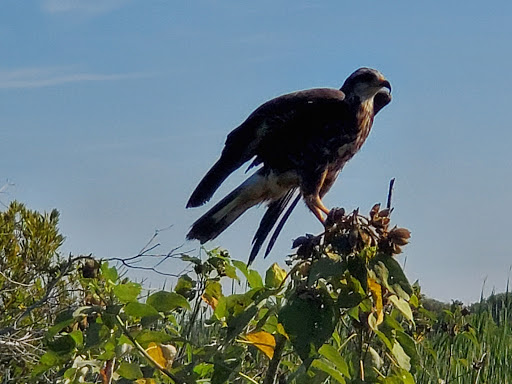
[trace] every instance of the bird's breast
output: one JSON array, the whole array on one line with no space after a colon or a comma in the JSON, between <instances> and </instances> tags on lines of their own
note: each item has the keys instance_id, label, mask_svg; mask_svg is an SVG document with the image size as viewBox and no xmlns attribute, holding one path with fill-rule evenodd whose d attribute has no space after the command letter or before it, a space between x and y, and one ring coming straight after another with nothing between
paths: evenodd
<instances>
[{"instance_id":1,"label":"bird's breast","mask_svg":"<svg viewBox=\"0 0 512 384\"><path fill-rule=\"evenodd\" d=\"M342 168L360 149L369 135L373 122L373 100L369 100L362 103L356 114L356 125L357 123L356 135L339 147L337 153L337 158L335 162L332 166L333 169L338 168Z\"/></svg>"}]
</instances>

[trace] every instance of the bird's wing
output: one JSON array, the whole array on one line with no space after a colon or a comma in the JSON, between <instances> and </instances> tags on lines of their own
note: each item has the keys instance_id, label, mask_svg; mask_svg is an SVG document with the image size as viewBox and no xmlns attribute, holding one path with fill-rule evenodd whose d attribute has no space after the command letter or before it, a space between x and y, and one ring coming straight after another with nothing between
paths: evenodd
<instances>
[{"instance_id":1,"label":"bird's wing","mask_svg":"<svg viewBox=\"0 0 512 384\"><path fill-rule=\"evenodd\" d=\"M272 142L274 138L279 141L294 138L293 128L304 115L308 115L311 110L323 105L330 105L341 102L345 96L340 90L325 88L320 88L295 92L280 96L265 103L257 109L238 127L229 134L220 158L207 173L193 192L186 207L193 207L201 205L208 201L225 179L234 171L249 160L256 157L254 165L261 163L263 158L258 156L263 152L274 151Z\"/></svg>"}]
</instances>

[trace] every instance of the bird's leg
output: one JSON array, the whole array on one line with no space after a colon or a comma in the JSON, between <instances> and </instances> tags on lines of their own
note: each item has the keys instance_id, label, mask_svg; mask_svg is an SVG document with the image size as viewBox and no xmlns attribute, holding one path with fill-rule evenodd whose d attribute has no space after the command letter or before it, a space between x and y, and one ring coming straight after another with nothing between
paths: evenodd
<instances>
[{"instance_id":1,"label":"bird's leg","mask_svg":"<svg viewBox=\"0 0 512 384\"><path fill-rule=\"evenodd\" d=\"M322 173L318 175L318 178L314 184L314 189L312 192L310 189L309 193L303 193L304 199L307 206L323 225L325 221L323 214L327 215L330 211L323 203L320 196L320 191L321 191L327 176L327 168Z\"/></svg>"},{"instance_id":2,"label":"bird's leg","mask_svg":"<svg viewBox=\"0 0 512 384\"><path fill-rule=\"evenodd\" d=\"M305 202L307 206L318 219L323 225L325 222L325 218L324 220L323 214L327 215L330 211L323 203L318 194L313 194L315 195L309 195L305 197L304 198Z\"/></svg>"}]
</instances>

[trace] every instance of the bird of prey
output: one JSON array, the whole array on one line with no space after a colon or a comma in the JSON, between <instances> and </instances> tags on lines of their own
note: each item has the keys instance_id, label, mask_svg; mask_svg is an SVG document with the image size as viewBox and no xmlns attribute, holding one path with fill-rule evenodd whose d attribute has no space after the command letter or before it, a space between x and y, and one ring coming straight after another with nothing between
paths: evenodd
<instances>
[{"instance_id":1,"label":"bird of prey","mask_svg":"<svg viewBox=\"0 0 512 384\"><path fill-rule=\"evenodd\" d=\"M253 261L272 229L276 227L267 247L265 257L269 253L284 224L301 197L311 212L323 223L330 210L323 204L322 199L332 186L344 166L361 147L368 136L376 113L391 101L391 85L379 71L369 68L360 68L350 75L340 89L320 88L305 90L283 95L266 102L254 111L245 121L228 135L221 156L196 187L187 204L187 208L200 206L208 201L226 178L245 163L252 160L248 169L259 167L249 178L214 206L194 223L187 235L187 239L196 239L204 243L217 237L248 209L261 203L267 203L267 210L253 239L253 245L249 259L249 264Z\"/></svg>"}]
</instances>

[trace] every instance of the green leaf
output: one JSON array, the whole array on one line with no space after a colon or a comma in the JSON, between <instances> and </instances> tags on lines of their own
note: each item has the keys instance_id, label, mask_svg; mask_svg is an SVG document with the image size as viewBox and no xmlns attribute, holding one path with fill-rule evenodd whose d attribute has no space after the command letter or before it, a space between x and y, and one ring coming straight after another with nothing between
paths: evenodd
<instances>
[{"instance_id":1,"label":"green leaf","mask_svg":"<svg viewBox=\"0 0 512 384\"><path fill-rule=\"evenodd\" d=\"M219 281L212 280L208 280L206 284L205 290L203 296L209 301L213 299L218 300L222 297L223 297L222 288L222 287Z\"/></svg>"},{"instance_id":2,"label":"green leaf","mask_svg":"<svg viewBox=\"0 0 512 384\"><path fill-rule=\"evenodd\" d=\"M404 316L409 321L414 324L414 320L411 308L408 302L401 298L395 295L390 295L389 300Z\"/></svg>"},{"instance_id":3,"label":"green leaf","mask_svg":"<svg viewBox=\"0 0 512 384\"><path fill-rule=\"evenodd\" d=\"M124 303L133 302L137 300L137 298L141 291L141 285L133 282L129 282L125 284L121 284L114 286L113 291L115 295L120 301Z\"/></svg>"},{"instance_id":4,"label":"green leaf","mask_svg":"<svg viewBox=\"0 0 512 384\"><path fill-rule=\"evenodd\" d=\"M226 263L224 267L225 268L224 272L226 276L230 278L238 281L239 279L236 273L236 269L233 265Z\"/></svg>"},{"instance_id":5,"label":"green leaf","mask_svg":"<svg viewBox=\"0 0 512 384\"><path fill-rule=\"evenodd\" d=\"M392 257L379 252L375 258L371 260L371 267L373 268L377 263L382 262L388 270L389 274L388 280L388 284L393 287L396 291L397 289L395 285L397 285L404 291L409 295L413 295L413 290L399 263Z\"/></svg>"},{"instance_id":6,"label":"green leaf","mask_svg":"<svg viewBox=\"0 0 512 384\"><path fill-rule=\"evenodd\" d=\"M327 257L323 257L312 264L311 269L308 275L308 285L311 286L319 279L321 278L325 280L328 280L334 277L338 280L340 279L347 267L345 263L341 261L337 261Z\"/></svg>"},{"instance_id":7,"label":"green leaf","mask_svg":"<svg viewBox=\"0 0 512 384\"><path fill-rule=\"evenodd\" d=\"M183 254L181 257L181 260L186 262L190 262L194 264L199 265L201 264L201 260L199 258L190 256L188 255Z\"/></svg>"},{"instance_id":8,"label":"green leaf","mask_svg":"<svg viewBox=\"0 0 512 384\"><path fill-rule=\"evenodd\" d=\"M74 331L73 330L70 334L69 332L69 336L73 338L73 339L77 345L82 345L84 340L83 333L78 329Z\"/></svg>"},{"instance_id":9,"label":"green leaf","mask_svg":"<svg viewBox=\"0 0 512 384\"><path fill-rule=\"evenodd\" d=\"M399 366L407 371L409 371L411 367L410 360L411 360L409 356L407 355L402 347L399 342L395 341L393 345L392 352L396 359Z\"/></svg>"},{"instance_id":10,"label":"green leaf","mask_svg":"<svg viewBox=\"0 0 512 384\"><path fill-rule=\"evenodd\" d=\"M116 373L125 378L129 380L135 380L143 377L142 371L141 370L138 364L125 362L123 361L120 365L118 369L117 368Z\"/></svg>"},{"instance_id":11,"label":"green leaf","mask_svg":"<svg viewBox=\"0 0 512 384\"><path fill-rule=\"evenodd\" d=\"M281 284L285 278L287 274L285 270L278 265L277 263L273 263L270 268L266 271L265 280L265 286L269 288L278 288Z\"/></svg>"},{"instance_id":12,"label":"green leaf","mask_svg":"<svg viewBox=\"0 0 512 384\"><path fill-rule=\"evenodd\" d=\"M50 338L54 337L54 336L65 328L72 324L76 322L76 321L71 315L71 317L56 324L49 328L47 333L47 337Z\"/></svg>"},{"instance_id":13,"label":"green leaf","mask_svg":"<svg viewBox=\"0 0 512 384\"><path fill-rule=\"evenodd\" d=\"M106 261L102 263L100 268L102 276L106 279L104 280L110 281L114 283L116 282L118 278L118 274L116 268L114 267L109 268L108 262Z\"/></svg>"},{"instance_id":14,"label":"green leaf","mask_svg":"<svg viewBox=\"0 0 512 384\"><path fill-rule=\"evenodd\" d=\"M249 270L249 273L247 279L248 283L251 288L263 288L264 286L262 278L259 273L255 270Z\"/></svg>"},{"instance_id":15,"label":"green leaf","mask_svg":"<svg viewBox=\"0 0 512 384\"><path fill-rule=\"evenodd\" d=\"M49 351L42 355L40 359L40 363L46 366L50 367L58 364L60 360L59 356L54 352L53 351Z\"/></svg>"},{"instance_id":16,"label":"green leaf","mask_svg":"<svg viewBox=\"0 0 512 384\"><path fill-rule=\"evenodd\" d=\"M406 354L410 357L413 363L419 361L419 357L415 342L413 338L409 335L402 331L397 331L396 334L396 339L400 344L404 350Z\"/></svg>"},{"instance_id":17,"label":"green leaf","mask_svg":"<svg viewBox=\"0 0 512 384\"><path fill-rule=\"evenodd\" d=\"M333 363L337 370L342 373L345 377L350 378L349 369L347 364L345 360L337 350L332 346L328 344L324 344L319 350L318 352L324 357L332 363Z\"/></svg>"},{"instance_id":18,"label":"green leaf","mask_svg":"<svg viewBox=\"0 0 512 384\"><path fill-rule=\"evenodd\" d=\"M193 291L196 285L196 283L190 276L186 275L181 275L183 276L180 276L174 289L175 292L189 299L193 298Z\"/></svg>"},{"instance_id":19,"label":"green leaf","mask_svg":"<svg viewBox=\"0 0 512 384\"><path fill-rule=\"evenodd\" d=\"M158 311L152 306L150 305L137 302L131 302L126 305L124 311L128 316L144 318L144 317L157 316L159 315Z\"/></svg>"},{"instance_id":20,"label":"green leaf","mask_svg":"<svg viewBox=\"0 0 512 384\"><path fill-rule=\"evenodd\" d=\"M204 363L204 362L195 366L193 370L199 377L200 378L206 377L212 373L214 369L214 365L210 363Z\"/></svg>"},{"instance_id":21,"label":"green leaf","mask_svg":"<svg viewBox=\"0 0 512 384\"><path fill-rule=\"evenodd\" d=\"M315 352L315 349L321 347L327 339L331 337L339 317L339 312L335 306L332 299L327 291L320 289L304 290L292 296L278 314L279 322L283 324L285 330L288 335L293 346L303 361L309 357L311 352Z\"/></svg>"},{"instance_id":22,"label":"green leaf","mask_svg":"<svg viewBox=\"0 0 512 384\"><path fill-rule=\"evenodd\" d=\"M174 292L160 291L156 292L149 296L146 302L149 305L153 306L157 311L162 312L168 312L173 310L177 308L182 308L190 310L190 305L186 299L182 296Z\"/></svg>"},{"instance_id":23,"label":"green leaf","mask_svg":"<svg viewBox=\"0 0 512 384\"><path fill-rule=\"evenodd\" d=\"M311 365L311 366L324 372L341 384L345 384L346 382L342 374L333 366L327 362L319 359L314 359Z\"/></svg>"},{"instance_id":24,"label":"green leaf","mask_svg":"<svg viewBox=\"0 0 512 384\"><path fill-rule=\"evenodd\" d=\"M230 340L239 335L253 318L257 313L258 307L254 305L249 307L244 311L235 317L231 317L227 319L228 328L226 336L227 339Z\"/></svg>"},{"instance_id":25,"label":"green leaf","mask_svg":"<svg viewBox=\"0 0 512 384\"><path fill-rule=\"evenodd\" d=\"M164 332L148 330L144 330L135 337L137 342L139 342L146 349L150 342L154 342L158 344L166 344L172 341L172 337L168 334Z\"/></svg>"},{"instance_id":26,"label":"green leaf","mask_svg":"<svg viewBox=\"0 0 512 384\"><path fill-rule=\"evenodd\" d=\"M391 352L393 347L393 346L391 342L384 332L382 332L376 329L377 330L373 330L373 331L378 337L386 346Z\"/></svg>"},{"instance_id":27,"label":"green leaf","mask_svg":"<svg viewBox=\"0 0 512 384\"><path fill-rule=\"evenodd\" d=\"M247 278L248 272L248 268L245 262L244 262L237 260L232 260L232 264L241 271L243 275Z\"/></svg>"},{"instance_id":28,"label":"green leaf","mask_svg":"<svg viewBox=\"0 0 512 384\"><path fill-rule=\"evenodd\" d=\"M102 324L94 322L96 323L90 323L86 330L85 339L85 345L88 349L96 346L103 342L110 332L108 328Z\"/></svg>"},{"instance_id":29,"label":"green leaf","mask_svg":"<svg viewBox=\"0 0 512 384\"><path fill-rule=\"evenodd\" d=\"M75 341L70 335L66 335L59 336L53 341L48 344L48 349L54 352L59 355L65 355L72 352L76 345Z\"/></svg>"},{"instance_id":30,"label":"green leaf","mask_svg":"<svg viewBox=\"0 0 512 384\"><path fill-rule=\"evenodd\" d=\"M245 263L237 260L233 260L232 262L235 267L239 269L246 278L246 279L248 283L251 288L263 288L264 286L263 281L261 277L257 271L249 269Z\"/></svg>"}]
</instances>

